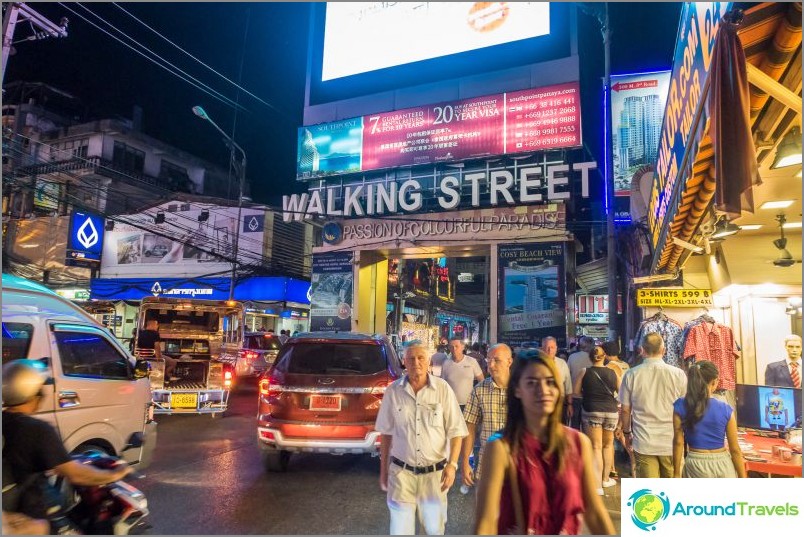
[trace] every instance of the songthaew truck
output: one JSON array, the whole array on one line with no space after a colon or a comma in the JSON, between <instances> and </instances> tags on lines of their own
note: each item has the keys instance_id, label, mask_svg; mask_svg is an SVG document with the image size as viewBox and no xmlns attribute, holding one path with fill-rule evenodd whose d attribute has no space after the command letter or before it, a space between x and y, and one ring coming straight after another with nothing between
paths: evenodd
<instances>
[{"instance_id":1,"label":"songthaew truck","mask_svg":"<svg viewBox=\"0 0 804 537\"><path fill-rule=\"evenodd\" d=\"M151 390L155 413L169 414L182 413L221 415L227 408L230 391L233 387L235 368L243 343L245 310L242 302L175 298L147 297L141 301L134 353L139 358L149 360L151 365ZM154 350L154 334L146 331L155 329L158 333L156 344L162 352Z\"/></svg>"}]
</instances>

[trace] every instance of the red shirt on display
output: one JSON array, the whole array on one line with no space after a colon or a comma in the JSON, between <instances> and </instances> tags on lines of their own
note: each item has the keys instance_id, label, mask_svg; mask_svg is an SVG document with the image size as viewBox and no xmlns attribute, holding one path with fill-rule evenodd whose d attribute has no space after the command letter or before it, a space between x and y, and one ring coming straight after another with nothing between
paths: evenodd
<instances>
[{"instance_id":1,"label":"red shirt on display","mask_svg":"<svg viewBox=\"0 0 804 537\"><path fill-rule=\"evenodd\" d=\"M717 366L719 373L718 389L736 390L736 366L735 362L739 354L732 330L727 326L717 323L702 322L690 328L683 354L685 361L694 356L696 361L709 360Z\"/></svg>"}]
</instances>

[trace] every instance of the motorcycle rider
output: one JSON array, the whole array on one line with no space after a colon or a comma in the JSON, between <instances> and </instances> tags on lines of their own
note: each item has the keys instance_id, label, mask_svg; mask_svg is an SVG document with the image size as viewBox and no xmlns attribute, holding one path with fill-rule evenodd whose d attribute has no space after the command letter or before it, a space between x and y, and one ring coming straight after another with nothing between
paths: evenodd
<instances>
[{"instance_id":1,"label":"motorcycle rider","mask_svg":"<svg viewBox=\"0 0 804 537\"><path fill-rule=\"evenodd\" d=\"M3 456L4 461L12 471L15 481L20 488L17 506L5 507L37 519L47 519L48 512L46 472L65 478L74 485L85 486L103 485L122 479L134 470L123 463L111 470L100 469L74 461L67 452L58 434L51 425L34 417L43 397L46 378L41 362L24 359L10 361L2 367L2 397L4 408L2 412Z\"/></svg>"}]
</instances>

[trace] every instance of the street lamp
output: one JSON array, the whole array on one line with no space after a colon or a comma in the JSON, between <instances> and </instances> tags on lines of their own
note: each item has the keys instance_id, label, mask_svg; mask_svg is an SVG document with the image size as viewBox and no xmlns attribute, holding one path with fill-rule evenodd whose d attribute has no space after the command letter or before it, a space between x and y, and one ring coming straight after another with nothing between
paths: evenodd
<instances>
[{"instance_id":1,"label":"street lamp","mask_svg":"<svg viewBox=\"0 0 804 537\"><path fill-rule=\"evenodd\" d=\"M239 242L240 228L242 217L242 206L245 176L246 166L247 161L245 151L211 119L204 109L200 106L193 106L192 110L195 115L204 120L209 122L227 141L231 151L230 158L235 167L239 177L239 187L238 202L237 221L234 232L233 245L233 256L231 276L228 301L232 301L233 299L239 250ZM235 158L235 149L239 150L242 155L242 161L238 167Z\"/></svg>"}]
</instances>

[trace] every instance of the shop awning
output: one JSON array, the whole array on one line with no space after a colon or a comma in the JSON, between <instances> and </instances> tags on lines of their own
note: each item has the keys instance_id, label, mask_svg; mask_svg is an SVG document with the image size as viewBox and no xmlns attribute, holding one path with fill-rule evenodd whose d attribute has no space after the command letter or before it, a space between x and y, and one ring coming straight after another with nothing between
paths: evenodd
<instances>
[{"instance_id":1,"label":"shop awning","mask_svg":"<svg viewBox=\"0 0 804 537\"><path fill-rule=\"evenodd\" d=\"M692 252L672 242L672 236L690 242L700 230L714 201L717 188L714 152L710 130L710 118L706 107L701 106L697 130L690 139L694 142L684 150L690 152L687 165L677 170L677 181L667 189L667 177L657 173L649 216L652 226L654 249L652 273L667 273L676 271ZM761 3L752 6L746 10L738 32L748 66L750 83L752 67L800 95L801 87L801 3ZM790 127L798 114L755 86L750 84L750 125L755 145L763 146L763 141L779 139ZM757 150L757 160L761 163L774 148ZM667 110L662 135L667 127ZM709 88L708 79L704 85L705 92Z\"/></svg>"}]
</instances>

